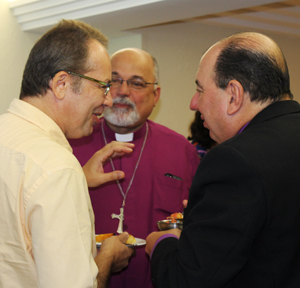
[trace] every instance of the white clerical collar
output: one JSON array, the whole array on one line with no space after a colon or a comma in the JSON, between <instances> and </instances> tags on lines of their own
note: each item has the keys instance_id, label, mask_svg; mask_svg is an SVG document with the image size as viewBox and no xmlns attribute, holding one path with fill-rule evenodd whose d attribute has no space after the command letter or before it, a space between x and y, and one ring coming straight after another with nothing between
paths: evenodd
<instances>
[{"instance_id":1,"label":"white clerical collar","mask_svg":"<svg viewBox=\"0 0 300 288\"><path fill-rule=\"evenodd\" d=\"M125 134L121 134L115 133L115 137L117 141L124 142L131 142L133 139L134 133Z\"/></svg>"}]
</instances>

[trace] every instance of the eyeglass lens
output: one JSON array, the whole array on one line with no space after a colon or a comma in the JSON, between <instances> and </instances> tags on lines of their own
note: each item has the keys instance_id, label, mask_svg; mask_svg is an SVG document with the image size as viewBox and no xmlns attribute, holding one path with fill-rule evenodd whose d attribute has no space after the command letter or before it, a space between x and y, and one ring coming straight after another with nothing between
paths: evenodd
<instances>
[{"instance_id":1,"label":"eyeglass lens","mask_svg":"<svg viewBox=\"0 0 300 288\"><path fill-rule=\"evenodd\" d=\"M111 85L112 87L116 88L120 87L123 83L124 82L126 82L129 88L135 89L137 90L145 88L148 83L142 79L138 78L136 78L125 80L121 78L112 78Z\"/></svg>"}]
</instances>

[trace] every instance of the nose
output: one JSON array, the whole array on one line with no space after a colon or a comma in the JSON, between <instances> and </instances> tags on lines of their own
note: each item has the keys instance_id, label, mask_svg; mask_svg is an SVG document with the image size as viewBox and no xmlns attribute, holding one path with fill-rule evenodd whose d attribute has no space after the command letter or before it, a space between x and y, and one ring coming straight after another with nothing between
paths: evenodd
<instances>
[{"instance_id":1,"label":"nose","mask_svg":"<svg viewBox=\"0 0 300 288\"><path fill-rule=\"evenodd\" d=\"M199 97L197 91L193 96L190 103L190 110L194 111L198 110L198 101Z\"/></svg>"},{"instance_id":2,"label":"nose","mask_svg":"<svg viewBox=\"0 0 300 288\"><path fill-rule=\"evenodd\" d=\"M107 107L112 107L112 103L113 104L111 92L109 91L105 97L104 102L103 104Z\"/></svg>"},{"instance_id":3,"label":"nose","mask_svg":"<svg viewBox=\"0 0 300 288\"><path fill-rule=\"evenodd\" d=\"M123 96L122 95L126 96L130 94L130 89L128 84L126 80L122 80L121 84L120 85L117 89L117 92L119 96Z\"/></svg>"}]
</instances>

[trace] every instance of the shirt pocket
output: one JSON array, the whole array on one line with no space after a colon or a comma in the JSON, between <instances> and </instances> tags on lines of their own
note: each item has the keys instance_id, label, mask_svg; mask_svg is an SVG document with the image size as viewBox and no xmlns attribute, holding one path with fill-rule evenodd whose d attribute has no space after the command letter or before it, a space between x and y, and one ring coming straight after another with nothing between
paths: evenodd
<instances>
[{"instance_id":1,"label":"shirt pocket","mask_svg":"<svg viewBox=\"0 0 300 288\"><path fill-rule=\"evenodd\" d=\"M161 217L160 220L165 218L173 213L178 212L182 212L183 208L182 201L188 197L188 192L184 185L184 181L169 177L168 177L163 174L154 179L154 209L157 214ZM175 175L179 178L180 176Z\"/></svg>"}]
</instances>

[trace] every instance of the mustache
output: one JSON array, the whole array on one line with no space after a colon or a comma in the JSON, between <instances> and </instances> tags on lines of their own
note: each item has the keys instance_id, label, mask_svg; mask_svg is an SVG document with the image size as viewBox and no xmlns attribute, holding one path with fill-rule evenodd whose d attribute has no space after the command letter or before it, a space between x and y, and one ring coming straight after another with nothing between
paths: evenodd
<instances>
[{"instance_id":1,"label":"mustache","mask_svg":"<svg viewBox=\"0 0 300 288\"><path fill-rule=\"evenodd\" d=\"M118 97L114 99L113 100L113 105L116 104L124 104L129 106L134 109L136 107L135 103L128 99L129 98Z\"/></svg>"}]
</instances>

